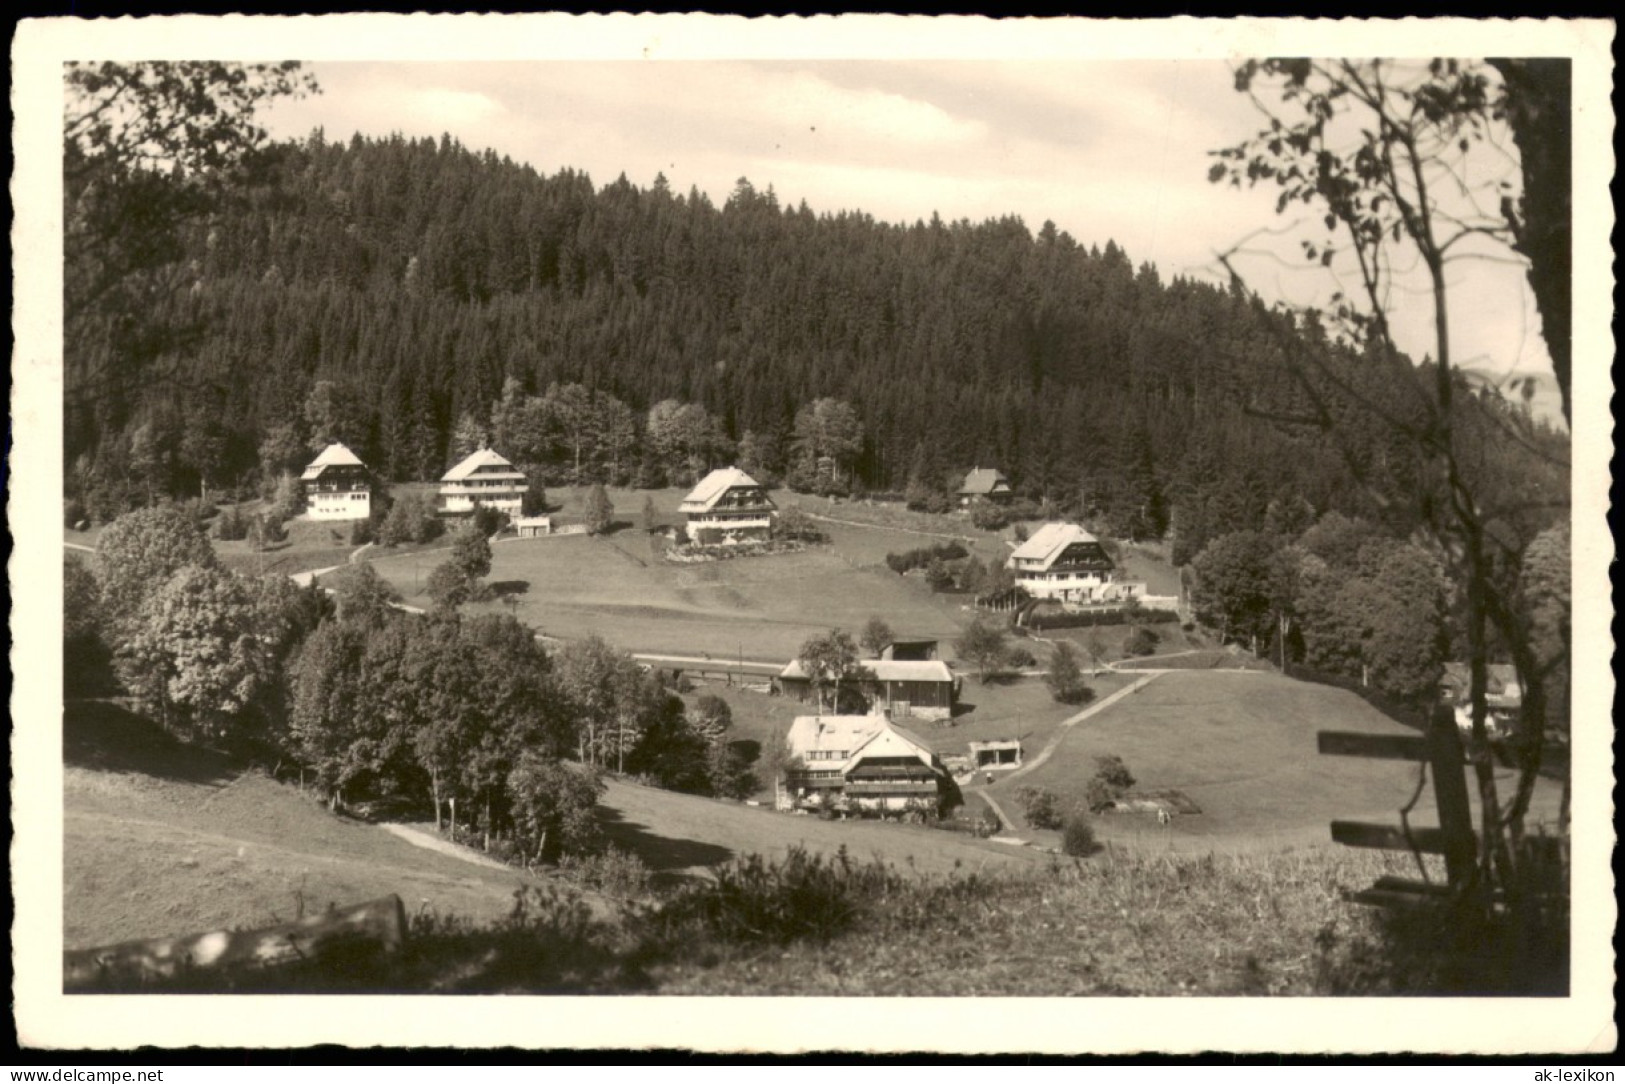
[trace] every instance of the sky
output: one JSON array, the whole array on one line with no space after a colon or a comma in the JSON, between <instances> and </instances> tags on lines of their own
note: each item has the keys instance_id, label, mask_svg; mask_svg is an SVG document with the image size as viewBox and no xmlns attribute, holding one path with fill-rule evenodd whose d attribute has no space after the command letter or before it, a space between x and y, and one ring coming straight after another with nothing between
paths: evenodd
<instances>
[{"instance_id":1,"label":"sky","mask_svg":"<svg viewBox=\"0 0 1625 1084\"><path fill-rule=\"evenodd\" d=\"M452 136L472 150L490 149L550 174L566 167L587 172L598 187L625 176L645 188L662 172L678 193L695 186L720 207L741 176L790 206L805 201L816 213L860 210L889 223L1019 216L1034 233L1048 219L1086 246L1116 241L1136 264L1150 261L1162 275L1225 281L1215 256L1246 241L1237 268L1266 300L1321 305L1340 284L1320 270L1301 270L1296 235L1260 233L1303 221L1275 216L1274 189L1237 190L1208 183L1209 151L1252 135L1263 122L1253 103L1234 90L1230 66L1222 60L1090 60L1039 58L1015 60L924 59L578 60L446 62L314 62L320 95L277 105L266 117L273 135L297 139L320 126L330 141L365 135ZM1451 268L1452 338L1457 363L1499 380L1509 375L1546 374L1536 409L1547 414L1555 400L1538 319L1520 266L1469 260ZM1417 358L1433 353L1431 298L1415 278L1391 300L1400 345Z\"/></svg>"}]
</instances>

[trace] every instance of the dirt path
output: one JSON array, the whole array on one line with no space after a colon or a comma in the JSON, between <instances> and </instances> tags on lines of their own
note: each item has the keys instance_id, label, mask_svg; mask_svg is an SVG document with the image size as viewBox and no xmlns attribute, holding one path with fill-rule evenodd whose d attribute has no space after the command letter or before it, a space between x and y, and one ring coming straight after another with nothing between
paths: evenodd
<instances>
[{"instance_id":1,"label":"dirt path","mask_svg":"<svg viewBox=\"0 0 1625 1084\"><path fill-rule=\"evenodd\" d=\"M515 873L521 872L510 865L491 858L472 849L440 838L427 832L398 823L382 823L379 827L415 846L430 850L480 866Z\"/></svg>"}]
</instances>

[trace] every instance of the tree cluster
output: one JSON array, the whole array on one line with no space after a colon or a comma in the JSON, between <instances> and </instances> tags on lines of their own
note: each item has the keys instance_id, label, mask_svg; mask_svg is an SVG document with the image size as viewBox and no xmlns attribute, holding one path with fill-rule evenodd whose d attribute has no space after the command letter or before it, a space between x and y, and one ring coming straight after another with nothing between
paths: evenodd
<instances>
[{"instance_id":1,"label":"tree cluster","mask_svg":"<svg viewBox=\"0 0 1625 1084\"><path fill-rule=\"evenodd\" d=\"M248 577L220 566L197 519L174 505L129 512L105 529L93 569L71 559L65 571L65 648L71 693L99 692L74 685L110 654L124 688L177 733L299 767L303 781L320 789L335 807L372 799L400 799L433 809L436 822L510 841L527 858L549 858L598 844L591 807L602 768L639 775L663 787L741 798L756 786L744 757L727 741L731 717L723 702L702 697L693 712L633 660L598 640L572 642L549 655L529 630L505 614L463 618L448 605L423 618L400 611L394 591L364 562L334 575L331 600L321 587L297 588L286 576ZM457 536L448 565L465 588L489 571L489 547L472 525Z\"/></svg>"}]
</instances>

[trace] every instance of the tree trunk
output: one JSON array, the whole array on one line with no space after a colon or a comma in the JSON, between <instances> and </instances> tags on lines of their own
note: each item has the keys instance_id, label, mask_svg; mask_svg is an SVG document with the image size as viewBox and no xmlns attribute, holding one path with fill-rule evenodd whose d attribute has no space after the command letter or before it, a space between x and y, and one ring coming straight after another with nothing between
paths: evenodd
<instances>
[{"instance_id":1,"label":"tree trunk","mask_svg":"<svg viewBox=\"0 0 1625 1084\"><path fill-rule=\"evenodd\" d=\"M438 770L430 769L431 793L434 808L436 832L441 831L441 803Z\"/></svg>"}]
</instances>

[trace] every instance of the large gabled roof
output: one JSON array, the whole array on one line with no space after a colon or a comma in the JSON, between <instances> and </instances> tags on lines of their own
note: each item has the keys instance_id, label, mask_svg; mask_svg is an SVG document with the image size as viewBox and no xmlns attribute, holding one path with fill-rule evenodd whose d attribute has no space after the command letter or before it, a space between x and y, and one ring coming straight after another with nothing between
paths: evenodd
<instances>
[{"instance_id":1,"label":"large gabled roof","mask_svg":"<svg viewBox=\"0 0 1625 1084\"><path fill-rule=\"evenodd\" d=\"M680 513L708 511L718 498L731 489L741 487L760 488L759 483L737 467L714 469L698 483L684 499L679 508Z\"/></svg>"},{"instance_id":2,"label":"large gabled roof","mask_svg":"<svg viewBox=\"0 0 1625 1084\"><path fill-rule=\"evenodd\" d=\"M827 715L797 717L792 724L786 738L787 751L792 755L805 755L813 751L838 751L846 754L841 763L844 767L866 752L870 755L914 755L930 766L936 757L931 749L916 735L879 715Z\"/></svg>"},{"instance_id":3,"label":"large gabled roof","mask_svg":"<svg viewBox=\"0 0 1625 1084\"><path fill-rule=\"evenodd\" d=\"M349 466L365 467L362 461L342 443L335 442L328 445L305 469L301 477L303 481L318 477L326 467Z\"/></svg>"},{"instance_id":4,"label":"large gabled roof","mask_svg":"<svg viewBox=\"0 0 1625 1084\"><path fill-rule=\"evenodd\" d=\"M523 481L525 476L521 472L514 470L511 462L490 448L482 448L467 456L443 475L441 481L446 482L454 482L466 480L482 468L492 466L510 468L506 471L498 472L487 472L481 477L510 478Z\"/></svg>"},{"instance_id":5,"label":"large gabled roof","mask_svg":"<svg viewBox=\"0 0 1625 1084\"><path fill-rule=\"evenodd\" d=\"M1054 522L1045 524L1012 552L1011 557L1016 560L1039 561L1047 565L1052 562L1070 545L1081 542L1090 543L1099 541L1092 534L1077 524L1062 522Z\"/></svg>"}]
</instances>

